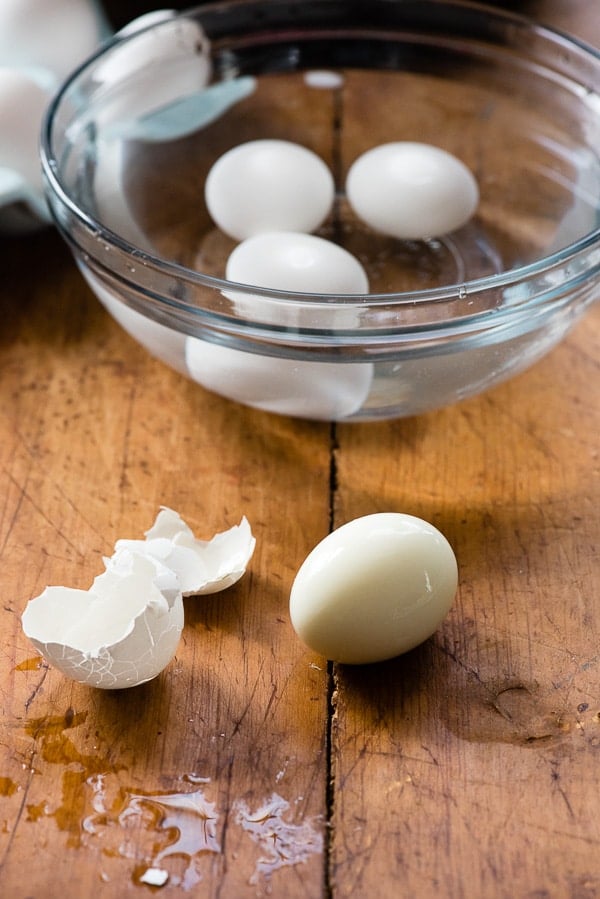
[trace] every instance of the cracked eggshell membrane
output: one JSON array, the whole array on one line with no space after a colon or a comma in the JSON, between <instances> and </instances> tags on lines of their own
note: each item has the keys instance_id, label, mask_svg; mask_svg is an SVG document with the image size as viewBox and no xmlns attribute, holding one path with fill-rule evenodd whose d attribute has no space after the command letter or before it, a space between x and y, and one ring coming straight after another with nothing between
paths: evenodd
<instances>
[{"instance_id":1,"label":"cracked eggshell membrane","mask_svg":"<svg viewBox=\"0 0 600 899\"><path fill-rule=\"evenodd\" d=\"M156 560L176 574L184 596L209 594L219 592L235 584L243 575L254 551L256 542L247 519L243 516L240 524L215 535L209 542L197 539L190 528L174 510L162 506L153 526L145 534L145 540L118 540L114 547L116 556L125 551L132 551Z\"/></svg>"},{"instance_id":2,"label":"cracked eggshell membrane","mask_svg":"<svg viewBox=\"0 0 600 899\"><path fill-rule=\"evenodd\" d=\"M89 591L59 586L47 587L39 596L29 601L22 617L23 632L49 663L67 676L82 684L105 689L121 689L141 684L156 677L172 659L179 643L184 620L182 595L177 575L153 558L130 552L121 552L115 557L105 560L106 571L97 577Z\"/></svg>"},{"instance_id":3,"label":"cracked eggshell membrane","mask_svg":"<svg viewBox=\"0 0 600 899\"><path fill-rule=\"evenodd\" d=\"M29 601L22 617L23 631L50 664L79 683L106 689L120 689L138 685L154 678L170 663L176 651L184 624L183 594L218 592L234 584L244 573L256 544L245 516L239 525L217 535L210 541L197 540L189 528L174 511L163 507L145 541L118 540L114 556L104 559L106 571L97 577L89 591L57 586L47 587L39 596Z\"/></svg>"}]
</instances>

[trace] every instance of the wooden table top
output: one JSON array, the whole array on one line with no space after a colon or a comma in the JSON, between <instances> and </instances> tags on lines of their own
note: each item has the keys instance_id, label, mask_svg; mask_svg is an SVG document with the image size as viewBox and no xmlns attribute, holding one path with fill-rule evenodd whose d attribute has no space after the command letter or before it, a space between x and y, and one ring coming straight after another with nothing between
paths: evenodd
<instances>
[{"instance_id":1,"label":"wooden table top","mask_svg":"<svg viewBox=\"0 0 600 899\"><path fill-rule=\"evenodd\" d=\"M265 895L330 899L345 897L508 897L589 899L600 895L600 564L600 486L598 476L600 309L593 309L558 348L527 372L480 397L416 418L374 424L330 426L262 414L211 395L151 358L119 329L92 297L58 235L51 230L25 238L2 238L0 259L0 567L2 639L0 646L0 896L10 899L80 899L93 896L121 899L151 891L228 899ZM142 536L162 504L177 509L202 538L249 518L258 544L246 576L225 594L186 600L186 623L177 657L157 680L129 691L106 692L75 685L40 660L20 629L25 602L51 583L87 588L118 537ZM454 546L460 566L460 590L451 613L434 637L404 658L360 668L330 666L300 645L289 624L287 597L295 572L309 551L330 529L358 516L382 510L406 511L436 523ZM599 0L529 3L529 13L600 44ZM171 878L161 890L147 881L164 869Z\"/></svg>"}]
</instances>

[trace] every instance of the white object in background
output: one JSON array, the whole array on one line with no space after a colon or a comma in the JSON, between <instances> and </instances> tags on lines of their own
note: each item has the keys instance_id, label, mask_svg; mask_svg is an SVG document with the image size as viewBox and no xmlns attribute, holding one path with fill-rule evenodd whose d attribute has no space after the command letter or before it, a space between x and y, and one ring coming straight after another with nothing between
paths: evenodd
<instances>
[{"instance_id":1,"label":"white object in background","mask_svg":"<svg viewBox=\"0 0 600 899\"><path fill-rule=\"evenodd\" d=\"M103 41L112 35L100 5L92 0L0 0L0 166L0 230L15 231L31 230L48 221L49 217L42 187L39 153L39 139L43 118L50 98L70 72L92 54ZM157 40L148 36L117 58L117 70L111 71L114 77L128 65L132 67L140 63L140 56L151 62ZM119 34L127 36L175 15L172 10L159 10L134 20ZM181 40L186 27L175 27L174 22L168 35L171 50L174 40ZM205 84L207 63L201 54L199 64ZM189 26L190 40L197 40L199 28ZM160 91L156 87L152 107L160 100ZM18 165L12 164L10 157L19 156ZM166 38L161 35L158 44Z\"/></svg>"},{"instance_id":2,"label":"white object in background","mask_svg":"<svg viewBox=\"0 0 600 899\"><path fill-rule=\"evenodd\" d=\"M479 191L475 178L463 162L441 148L421 143L407 141L387 143L373 148L359 157L351 166L346 181L347 198L355 213L376 231L402 239L413 240L439 237L464 225L473 216L479 201Z\"/></svg>"},{"instance_id":3,"label":"white object in background","mask_svg":"<svg viewBox=\"0 0 600 899\"><path fill-rule=\"evenodd\" d=\"M81 62L95 50L101 40L109 34L105 19L98 5L90 0L3 0L0 4L0 58L2 64L14 67L29 66L39 66L54 74L57 85Z\"/></svg>"},{"instance_id":4,"label":"white object in background","mask_svg":"<svg viewBox=\"0 0 600 899\"><path fill-rule=\"evenodd\" d=\"M139 17L117 33L116 37L119 41L95 68L94 79L110 86L118 85L113 105L108 107L113 120L118 114L125 120L129 117L135 118L203 87L208 83L211 73L210 45L200 25L192 20L178 17L170 10L162 10ZM139 72L158 66L168 60L170 68L160 72L154 80L149 79L146 93L128 90L128 79L135 79ZM196 61L193 67L189 62L190 55ZM178 65L177 59L183 60L183 64Z\"/></svg>"},{"instance_id":5,"label":"white object in background","mask_svg":"<svg viewBox=\"0 0 600 899\"><path fill-rule=\"evenodd\" d=\"M41 122L52 93L52 79L45 78L43 70L14 68L2 66L0 70L0 205L26 204L35 215L42 219L47 217L38 147Z\"/></svg>"},{"instance_id":6,"label":"white object in background","mask_svg":"<svg viewBox=\"0 0 600 899\"><path fill-rule=\"evenodd\" d=\"M284 140L265 139L247 142L234 147L221 156L212 166L205 183L205 199L208 210L217 225L227 234L238 241L264 232L281 231L311 232L318 228L330 212L334 197L334 182L332 174L319 156L304 146Z\"/></svg>"},{"instance_id":7,"label":"white object in background","mask_svg":"<svg viewBox=\"0 0 600 899\"><path fill-rule=\"evenodd\" d=\"M100 138L97 143L94 182L95 213L100 223L115 231L138 249L152 252L154 248L132 213L125 184L129 148L126 139L136 137L135 130L146 115L150 117L184 98L201 94L211 75L210 47L200 26L191 20L174 18L173 10L162 10L139 17L117 34L118 42L107 58L96 66L94 78L103 83L102 110L91 107L87 113L77 117L77 128L83 130L101 118ZM137 73L145 73L149 89L142 92L136 79ZM187 63L179 68L174 61L180 53ZM192 65L187 61L190 53L196 63ZM156 78L148 78L148 72L157 72ZM79 140L78 136L72 133L71 140Z\"/></svg>"},{"instance_id":8,"label":"white object in background","mask_svg":"<svg viewBox=\"0 0 600 899\"><path fill-rule=\"evenodd\" d=\"M39 153L39 139L44 114L51 97L67 74L92 53L103 39L110 33L100 6L92 0L0 0L0 230L18 233L32 230L47 222L49 217L42 187Z\"/></svg>"},{"instance_id":9,"label":"white object in background","mask_svg":"<svg viewBox=\"0 0 600 899\"><path fill-rule=\"evenodd\" d=\"M293 583L290 596L290 612L292 625L303 642L310 648L328 659L351 664L362 664L382 661L412 649L432 635L449 611L457 589L458 573L455 555L446 538L431 524L413 516L399 513L377 513L353 520L329 534L310 553L300 568Z\"/></svg>"}]
</instances>

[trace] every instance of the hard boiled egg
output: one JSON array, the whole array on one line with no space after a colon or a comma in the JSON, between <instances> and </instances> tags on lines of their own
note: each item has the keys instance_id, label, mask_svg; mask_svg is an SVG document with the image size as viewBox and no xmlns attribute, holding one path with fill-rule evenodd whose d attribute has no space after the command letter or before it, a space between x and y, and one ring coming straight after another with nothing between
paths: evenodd
<instances>
[{"instance_id":1,"label":"hard boiled egg","mask_svg":"<svg viewBox=\"0 0 600 899\"><path fill-rule=\"evenodd\" d=\"M310 293L352 295L367 293L369 289L368 278L362 265L356 258L341 246L314 235L283 230L258 234L243 241L231 252L226 265L226 279L240 283L288 291Z\"/></svg>"},{"instance_id":2,"label":"hard boiled egg","mask_svg":"<svg viewBox=\"0 0 600 899\"><path fill-rule=\"evenodd\" d=\"M297 360L247 352L188 336L186 343L186 360L190 376L205 388L229 399L268 412L317 420L338 420L346 418L359 410L368 396L373 376L373 363L352 363Z\"/></svg>"},{"instance_id":3,"label":"hard boiled egg","mask_svg":"<svg viewBox=\"0 0 600 899\"><path fill-rule=\"evenodd\" d=\"M334 182L331 173L321 158L306 147L285 140L263 139L241 144L229 150L216 161L210 170L205 183L205 199L208 210L217 225L232 238L241 240L263 232L282 231L312 232L325 220L332 206L334 195Z\"/></svg>"},{"instance_id":4,"label":"hard boiled egg","mask_svg":"<svg viewBox=\"0 0 600 899\"><path fill-rule=\"evenodd\" d=\"M357 215L376 231L402 239L421 239L438 237L461 227L473 216L479 201L479 190L474 176L463 162L441 148L417 142L392 142L375 147L361 155L352 165L347 175L346 186L347 199Z\"/></svg>"},{"instance_id":5,"label":"hard boiled egg","mask_svg":"<svg viewBox=\"0 0 600 899\"><path fill-rule=\"evenodd\" d=\"M415 647L434 633L450 609L457 587L458 573L455 555L446 538L431 524L414 516L397 513L377 513L353 520L329 534L313 549L299 569L292 586L290 598L290 612L292 625L303 642L314 651L331 660L352 664L377 662L396 656Z\"/></svg>"},{"instance_id":6,"label":"hard boiled egg","mask_svg":"<svg viewBox=\"0 0 600 899\"><path fill-rule=\"evenodd\" d=\"M186 343L186 361L191 377L208 389L234 400L269 412L323 420L340 420L360 410L369 392L373 376L373 363L351 363L287 358L244 351L188 336ZM240 243L230 255L226 268L227 280L255 286L305 293L359 295L369 291L368 278L360 262L342 247L313 235L293 232L276 232L255 235ZM330 307L310 298L303 305L276 298L269 299L229 289L226 294L234 303L238 314L259 321L268 321L291 328L314 325L322 311L331 312ZM337 325L352 327L360 314L355 306L339 309Z\"/></svg>"}]
</instances>

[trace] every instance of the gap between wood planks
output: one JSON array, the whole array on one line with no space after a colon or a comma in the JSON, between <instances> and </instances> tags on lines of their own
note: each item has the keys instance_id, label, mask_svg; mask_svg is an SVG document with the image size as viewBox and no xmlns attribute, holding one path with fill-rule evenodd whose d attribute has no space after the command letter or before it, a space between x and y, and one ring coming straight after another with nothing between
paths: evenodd
<instances>
[{"instance_id":1,"label":"gap between wood planks","mask_svg":"<svg viewBox=\"0 0 600 899\"><path fill-rule=\"evenodd\" d=\"M326 817L324 837L324 899L333 899L334 892L331 874L331 863L333 847L333 823L335 796L335 775L333 763L333 746L336 709L337 681L335 663L327 660L327 691L326 762L326 788L325 803ZM342 246L342 227L339 202L344 180L342 161L343 95L342 89L338 88L333 91L332 140L331 154L332 171L336 188L333 210L333 230L334 238ZM339 450L336 421L330 422L329 442L329 491L328 532L330 533L336 528L336 499L338 487L338 477L337 454Z\"/></svg>"},{"instance_id":2,"label":"gap between wood planks","mask_svg":"<svg viewBox=\"0 0 600 899\"><path fill-rule=\"evenodd\" d=\"M333 846L333 823L335 792L335 776L333 766L333 732L336 710L336 702L337 680L334 662L327 660L327 713L328 717L326 731L326 794L325 799L326 817L324 839L324 899L332 899L334 894L331 879L331 858ZM329 508L328 531L330 534L336 527L335 513L336 497L338 485L337 453L339 449L336 423L330 423L329 449L330 454L329 469Z\"/></svg>"}]
</instances>

